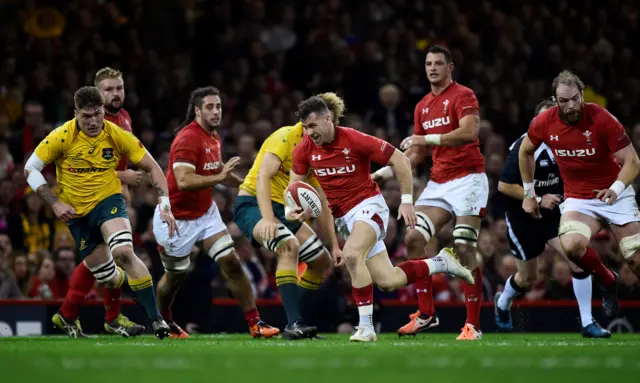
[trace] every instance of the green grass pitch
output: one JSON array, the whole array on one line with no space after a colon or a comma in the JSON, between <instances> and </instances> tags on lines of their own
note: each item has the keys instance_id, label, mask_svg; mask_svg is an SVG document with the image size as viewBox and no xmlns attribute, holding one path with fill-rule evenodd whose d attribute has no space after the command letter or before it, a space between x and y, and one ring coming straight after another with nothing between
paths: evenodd
<instances>
[{"instance_id":1,"label":"green grass pitch","mask_svg":"<svg viewBox=\"0 0 640 383\"><path fill-rule=\"evenodd\" d=\"M376 343L366 344L348 343L348 335L330 334L326 340L285 341L281 339L253 339L248 335L235 334L231 335L195 335L186 340L158 340L150 336L128 339L112 336L101 336L91 339L72 340L61 336L28 338L0 338L0 374L2 382L96 383L101 382L117 383L132 382L138 383L237 382L289 382L302 383L373 382L396 383L417 381L441 383L466 382L472 383L489 382L583 383L635 379L640 373L640 335L616 334L609 340L587 340L576 334L486 334L483 340L475 342L455 341L456 334L421 334L414 338L399 338L394 334L382 334Z\"/></svg>"}]
</instances>

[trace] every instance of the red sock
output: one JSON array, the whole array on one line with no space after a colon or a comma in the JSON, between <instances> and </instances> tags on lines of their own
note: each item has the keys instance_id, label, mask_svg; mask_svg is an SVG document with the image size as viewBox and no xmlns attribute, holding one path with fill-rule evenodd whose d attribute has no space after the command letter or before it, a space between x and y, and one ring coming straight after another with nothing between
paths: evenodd
<instances>
[{"instance_id":1,"label":"red sock","mask_svg":"<svg viewBox=\"0 0 640 383\"><path fill-rule=\"evenodd\" d=\"M121 288L103 288L103 297L106 314L105 319L106 323L111 323L120 314L121 310L120 300L121 294Z\"/></svg>"},{"instance_id":2,"label":"red sock","mask_svg":"<svg viewBox=\"0 0 640 383\"><path fill-rule=\"evenodd\" d=\"M172 321L172 312L171 308L170 308L165 311L162 311L160 312L163 319L167 322Z\"/></svg>"},{"instance_id":3,"label":"red sock","mask_svg":"<svg viewBox=\"0 0 640 383\"><path fill-rule=\"evenodd\" d=\"M592 274L598 278L604 287L611 287L615 282L615 277L611 270L608 269L603 263L598 253L592 248L588 247L584 255L578 260L572 260L577 265L584 270Z\"/></svg>"},{"instance_id":4,"label":"red sock","mask_svg":"<svg viewBox=\"0 0 640 383\"><path fill-rule=\"evenodd\" d=\"M260 321L260 317L257 308L253 308L244 312L244 316L250 328Z\"/></svg>"},{"instance_id":5,"label":"red sock","mask_svg":"<svg viewBox=\"0 0 640 383\"><path fill-rule=\"evenodd\" d=\"M432 277L428 276L427 278L423 278L419 279L414 283L418 299L418 306L421 313L427 316L433 316L435 313L432 288Z\"/></svg>"},{"instance_id":6,"label":"red sock","mask_svg":"<svg viewBox=\"0 0 640 383\"><path fill-rule=\"evenodd\" d=\"M407 285L413 284L418 280L423 279L429 276L430 271L428 266L426 262L422 260L409 260L399 264L398 267L402 269L405 274L407 278Z\"/></svg>"},{"instance_id":7,"label":"red sock","mask_svg":"<svg viewBox=\"0 0 640 383\"><path fill-rule=\"evenodd\" d=\"M373 284L370 284L360 288L352 287L352 295L356 304L358 307L362 306L373 305L374 301L373 300Z\"/></svg>"},{"instance_id":8,"label":"red sock","mask_svg":"<svg viewBox=\"0 0 640 383\"><path fill-rule=\"evenodd\" d=\"M84 263L80 263L73 272L69 284L69 288L61 308L60 312L65 319L74 320L78 317L79 306L83 303L86 297L90 292L96 280L91 271L86 267Z\"/></svg>"},{"instance_id":9,"label":"red sock","mask_svg":"<svg viewBox=\"0 0 640 383\"><path fill-rule=\"evenodd\" d=\"M466 309L467 314L466 323L473 325L478 331L480 328L480 311L482 303L482 273L479 267L477 267L472 272L475 282L472 286L463 281L461 284L464 292Z\"/></svg>"}]
</instances>

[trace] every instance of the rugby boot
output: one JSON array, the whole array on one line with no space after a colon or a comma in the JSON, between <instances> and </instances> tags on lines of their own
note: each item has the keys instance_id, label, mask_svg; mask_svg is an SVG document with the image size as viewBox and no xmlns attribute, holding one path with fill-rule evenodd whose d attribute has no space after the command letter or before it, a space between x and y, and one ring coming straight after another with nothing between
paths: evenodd
<instances>
[{"instance_id":1,"label":"rugby boot","mask_svg":"<svg viewBox=\"0 0 640 383\"><path fill-rule=\"evenodd\" d=\"M261 320L249 328L250 333L253 338L260 338L258 337L270 338L281 333L279 329L268 324L265 321Z\"/></svg>"},{"instance_id":2,"label":"rugby boot","mask_svg":"<svg viewBox=\"0 0 640 383\"><path fill-rule=\"evenodd\" d=\"M582 327L581 331L583 338L610 338L611 334L609 330L602 328L595 320L587 326Z\"/></svg>"},{"instance_id":3,"label":"rugby boot","mask_svg":"<svg viewBox=\"0 0 640 383\"><path fill-rule=\"evenodd\" d=\"M619 314L618 289L618 281L619 277L617 273L612 271L614 275L615 279L614 283L611 287L607 288L601 285L600 287L602 292L602 305L603 313L606 319L610 320L616 318Z\"/></svg>"},{"instance_id":4,"label":"rugby boot","mask_svg":"<svg viewBox=\"0 0 640 383\"><path fill-rule=\"evenodd\" d=\"M66 319L58 312L52 317L52 321L55 326L62 331L72 338L90 338L89 336L83 333L79 319L71 320Z\"/></svg>"},{"instance_id":5,"label":"rugby boot","mask_svg":"<svg viewBox=\"0 0 640 383\"><path fill-rule=\"evenodd\" d=\"M399 337L406 336L415 336L418 332L427 330L432 329L439 326L439 319L435 314L432 316L423 315L419 310L409 316L410 322L405 325L399 329L397 331Z\"/></svg>"},{"instance_id":6,"label":"rugby boot","mask_svg":"<svg viewBox=\"0 0 640 383\"><path fill-rule=\"evenodd\" d=\"M436 262L443 262L445 270L443 272L456 277L460 278L472 286L474 283L474 279L473 275L470 270L469 270L460 263L458 258L452 248L443 248L437 256L430 259Z\"/></svg>"},{"instance_id":7,"label":"rugby boot","mask_svg":"<svg viewBox=\"0 0 640 383\"><path fill-rule=\"evenodd\" d=\"M135 323L122 314L121 313L110 323L105 322L104 327L105 331L109 334L115 334L120 335L124 337L133 337L143 333L145 331L145 327L141 325Z\"/></svg>"},{"instance_id":8,"label":"rugby boot","mask_svg":"<svg viewBox=\"0 0 640 383\"><path fill-rule=\"evenodd\" d=\"M297 321L291 325L287 325L284 330L283 334L283 338L289 340L296 340L308 338L315 338L317 334L317 327L308 325L301 321Z\"/></svg>"},{"instance_id":9,"label":"rugby boot","mask_svg":"<svg viewBox=\"0 0 640 383\"><path fill-rule=\"evenodd\" d=\"M357 330L350 338L350 342L374 342L378 339L374 328L370 325L366 325L364 326L357 326L356 329Z\"/></svg>"},{"instance_id":10,"label":"rugby boot","mask_svg":"<svg viewBox=\"0 0 640 383\"><path fill-rule=\"evenodd\" d=\"M498 328L505 331L509 331L513 330L513 327L511 313L511 301L507 310L500 309L498 305L498 300L503 293L499 292L495 294L494 301L494 307L495 321Z\"/></svg>"},{"instance_id":11,"label":"rugby boot","mask_svg":"<svg viewBox=\"0 0 640 383\"><path fill-rule=\"evenodd\" d=\"M167 324L163 319L160 319L153 322L152 321L152 326L155 336L160 339L164 339L166 337L170 335L171 331L170 327Z\"/></svg>"},{"instance_id":12,"label":"rugby boot","mask_svg":"<svg viewBox=\"0 0 640 383\"><path fill-rule=\"evenodd\" d=\"M461 334L455 339L458 340L478 340L482 338L482 331L478 330L472 325L468 323L463 327Z\"/></svg>"},{"instance_id":13,"label":"rugby boot","mask_svg":"<svg viewBox=\"0 0 640 383\"><path fill-rule=\"evenodd\" d=\"M185 331L178 325L173 321L172 320L166 323L169 326L170 330L169 338L174 339L184 339L189 338L189 334Z\"/></svg>"}]
</instances>

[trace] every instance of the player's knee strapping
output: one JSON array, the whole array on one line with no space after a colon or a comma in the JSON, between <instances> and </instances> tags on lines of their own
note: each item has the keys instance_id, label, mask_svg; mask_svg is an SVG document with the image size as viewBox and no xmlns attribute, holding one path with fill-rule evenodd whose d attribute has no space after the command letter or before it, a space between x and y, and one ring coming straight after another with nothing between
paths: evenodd
<instances>
[{"instance_id":1,"label":"player's knee strapping","mask_svg":"<svg viewBox=\"0 0 640 383\"><path fill-rule=\"evenodd\" d=\"M230 235L226 234L224 236L220 237L208 251L209 256L215 261L222 257L226 256L234 252L234 244L233 240Z\"/></svg>"},{"instance_id":2,"label":"player's knee strapping","mask_svg":"<svg viewBox=\"0 0 640 383\"><path fill-rule=\"evenodd\" d=\"M478 230L472 226L465 224L459 224L454 227L453 236L455 244L464 244L469 246L476 247L477 244Z\"/></svg>"},{"instance_id":3,"label":"player's knee strapping","mask_svg":"<svg viewBox=\"0 0 640 383\"><path fill-rule=\"evenodd\" d=\"M275 253L277 249L288 240L291 238L295 239L295 235L284 225L279 225L277 233L274 239L268 240L263 241L263 245L269 250Z\"/></svg>"},{"instance_id":4,"label":"player's knee strapping","mask_svg":"<svg viewBox=\"0 0 640 383\"><path fill-rule=\"evenodd\" d=\"M181 258L176 257L162 256L162 263L164 268L167 272L171 272L175 274L181 274L187 272L190 266L190 260L189 256Z\"/></svg>"},{"instance_id":5,"label":"player's knee strapping","mask_svg":"<svg viewBox=\"0 0 640 383\"><path fill-rule=\"evenodd\" d=\"M424 237L427 243L428 243L435 233L435 227L429 216L422 212L416 212L417 222L415 227Z\"/></svg>"},{"instance_id":6,"label":"player's knee strapping","mask_svg":"<svg viewBox=\"0 0 640 383\"><path fill-rule=\"evenodd\" d=\"M298 257L300 261L306 262L310 262L317 258L325 249L320 239L314 234L305 241L300 247L299 253Z\"/></svg>"},{"instance_id":7,"label":"player's knee strapping","mask_svg":"<svg viewBox=\"0 0 640 383\"><path fill-rule=\"evenodd\" d=\"M108 282L114 278L117 278L119 273L122 277L118 280L118 284L122 285L124 278L124 273L121 269L117 267L112 257L109 253L109 260L102 264L89 269L100 284L104 284Z\"/></svg>"},{"instance_id":8,"label":"player's knee strapping","mask_svg":"<svg viewBox=\"0 0 640 383\"><path fill-rule=\"evenodd\" d=\"M640 234L636 234L634 235L625 237L620 241L619 246L622 255L625 260L631 258L640 248Z\"/></svg>"},{"instance_id":9,"label":"player's knee strapping","mask_svg":"<svg viewBox=\"0 0 640 383\"><path fill-rule=\"evenodd\" d=\"M122 230L112 234L108 237L106 242L109 249L111 253L117 248L124 246L128 246L133 247L133 239L131 231L127 230Z\"/></svg>"},{"instance_id":10,"label":"player's knee strapping","mask_svg":"<svg viewBox=\"0 0 640 383\"><path fill-rule=\"evenodd\" d=\"M578 234L590 239L592 234L590 227L586 224L582 222L578 221L566 221L560 225L558 235L560 236L568 234Z\"/></svg>"}]
</instances>

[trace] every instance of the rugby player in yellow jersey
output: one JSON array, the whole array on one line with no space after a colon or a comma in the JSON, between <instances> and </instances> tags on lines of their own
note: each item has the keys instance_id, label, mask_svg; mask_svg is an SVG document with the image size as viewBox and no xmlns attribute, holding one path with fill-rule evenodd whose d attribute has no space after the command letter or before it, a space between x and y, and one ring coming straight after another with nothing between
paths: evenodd
<instances>
[{"instance_id":1,"label":"rugby player in yellow jersey","mask_svg":"<svg viewBox=\"0 0 640 383\"><path fill-rule=\"evenodd\" d=\"M331 257L320 240L309 225L286 220L283 201L284 192L289 183L289 174L292 164L292 153L295 147L303 138L303 126L299 123L293 126L285 126L270 135L262 145L253 165L240 187L239 194L233 205L233 219L245 236L251 240L278 254L278 264L276 274L276 280L287 318L288 323L283 333L283 338L290 339L315 338L317 333L317 328L308 324L301 312L301 302L308 309L314 308L314 293L319 289L331 266ZM337 255L340 250L334 227L332 216L328 206L323 206L322 213L317 222L329 242L332 249L331 253ZM336 123L343 114L345 107L344 102L333 92L319 95L329 107ZM298 282L297 272L298 260L306 262L308 266ZM318 183L313 177L308 180L320 195L322 201L327 201ZM304 317L311 316L307 309Z\"/></svg>"},{"instance_id":2,"label":"rugby player in yellow jersey","mask_svg":"<svg viewBox=\"0 0 640 383\"><path fill-rule=\"evenodd\" d=\"M86 86L79 89L74 95L75 117L50 133L38 146L25 165L25 175L29 184L52 208L57 217L66 222L75 240L78 252L99 283L109 287L121 287L126 280L134 293L138 302L144 307L156 336L161 339L169 335L170 329L158 311L152 279L146 266L133 252L132 233L120 182L115 170L123 155L151 175L152 184L158 193L162 221L168 225L172 236L177 224L171 212L166 181L162 170L138 139L111 122L104 120L104 99L98 88ZM52 319L55 325L72 337L84 336L76 318L69 318L58 312ZM41 172L44 167L53 161L56 165L56 174L59 190L57 198L51 190ZM115 266L114 257L122 268Z\"/></svg>"}]
</instances>

